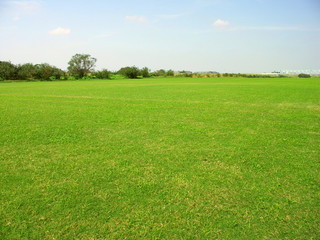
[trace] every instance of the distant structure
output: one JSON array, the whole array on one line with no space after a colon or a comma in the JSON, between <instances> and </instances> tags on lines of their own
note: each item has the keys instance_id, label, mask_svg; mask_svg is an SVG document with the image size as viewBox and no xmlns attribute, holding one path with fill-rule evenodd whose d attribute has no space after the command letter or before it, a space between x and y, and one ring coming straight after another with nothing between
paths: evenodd
<instances>
[{"instance_id":1,"label":"distant structure","mask_svg":"<svg viewBox=\"0 0 320 240\"><path fill-rule=\"evenodd\" d=\"M192 71L188 71L182 70L184 71L180 71L177 73L183 73L192 74Z\"/></svg>"},{"instance_id":2,"label":"distant structure","mask_svg":"<svg viewBox=\"0 0 320 240\"><path fill-rule=\"evenodd\" d=\"M283 70L279 71L279 73L286 74L301 74L299 73L313 74L317 75L320 74L320 69L318 70L304 69L306 70Z\"/></svg>"}]
</instances>

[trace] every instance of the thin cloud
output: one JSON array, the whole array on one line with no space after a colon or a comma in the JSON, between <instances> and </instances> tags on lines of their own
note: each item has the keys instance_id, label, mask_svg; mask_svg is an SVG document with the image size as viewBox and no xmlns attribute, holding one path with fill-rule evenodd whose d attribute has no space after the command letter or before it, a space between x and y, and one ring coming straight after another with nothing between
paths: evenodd
<instances>
[{"instance_id":1,"label":"thin cloud","mask_svg":"<svg viewBox=\"0 0 320 240\"><path fill-rule=\"evenodd\" d=\"M237 26L231 25L228 21L219 19L217 19L213 24L214 27L216 27L216 29L224 31L319 31L319 29L302 27L303 26Z\"/></svg>"},{"instance_id":2,"label":"thin cloud","mask_svg":"<svg viewBox=\"0 0 320 240\"><path fill-rule=\"evenodd\" d=\"M60 28L57 28L48 32L50 35L67 35L71 33L71 30L69 29L58 27Z\"/></svg>"},{"instance_id":3,"label":"thin cloud","mask_svg":"<svg viewBox=\"0 0 320 240\"><path fill-rule=\"evenodd\" d=\"M113 36L117 34L114 32L109 32L111 33L106 33L92 36L90 39L91 40L101 39L113 37Z\"/></svg>"},{"instance_id":4,"label":"thin cloud","mask_svg":"<svg viewBox=\"0 0 320 240\"><path fill-rule=\"evenodd\" d=\"M9 1L5 2L6 5L5 10L10 16L11 14L12 19L16 21L21 19L23 15L30 14L31 14L40 10L41 8L41 2L39 1Z\"/></svg>"},{"instance_id":5,"label":"thin cloud","mask_svg":"<svg viewBox=\"0 0 320 240\"><path fill-rule=\"evenodd\" d=\"M318 28L303 26L233 26L229 24L227 25L221 25L215 26L214 24L212 25L216 27L215 28L211 28L195 31L191 33L198 35L201 34L206 34L211 33L215 31L227 32L238 31L286 31L307 32L320 32L320 27Z\"/></svg>"},{"instance_id":6,"label":"thin cloud","mask_svg":"<svg viewBox=\"0 0 320 240\"><path fill-rule=\"evenodd\" d=\"M231 24L227 21L219 19L217 19L213 24L214 26L219 27L225 27L230 25Z\"/></svg>"},{"instance_id":7,"label":"thin cloud","mask_svg":"<svg viewBox=\"0 0 320 240\"><path fill-rule=\"evenodd\" d=\"M127 16L124 18L128 21L130 21L134 22L143 23L148 21L147 18L146 18L143 16Z\"/></svg>"},{"instance_id":8,"label":"thin cloud","mask_svg":"<svg viewBox=\"0 0 320 240\"><path fill-rule=\"evenodd\" d=\"M41 5L40 2L36 1L8 1L7 4L12 7L18 10L25 11L34 11L40 9Z\"/></svg>"},{"instance_id":9,"label":"thin cloud","mask_svg":"<svg viewBox=\"0 0 320 240\"><path fill-rule=\"evenodd\" d=\"M157 17L159 17L163 19L176 19L184 16L188 14L185 13L181 13L177 14L165 14L157 15Z\"/></svg>"},{"instance_id":10,"label":"thin cloud","mask_svg":"<svg viewBox=\"0 0 320 240\"><path fill-rule=\"evenodd\" d=\"M308 28L295 26L241 26L237 27L234 27L225 29L223 30L232 31L319 31L319 29L312 28Z\"/></svg>"}]
</instances>

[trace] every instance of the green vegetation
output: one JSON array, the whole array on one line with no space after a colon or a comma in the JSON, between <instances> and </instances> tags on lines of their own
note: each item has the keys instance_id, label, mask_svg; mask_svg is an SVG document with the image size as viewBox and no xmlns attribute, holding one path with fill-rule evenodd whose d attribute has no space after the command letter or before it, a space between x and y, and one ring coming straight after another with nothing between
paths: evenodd
<instances>
[{"instance_id":1,"label":"green vegetation","mask_svg":"<svg viewBox=\"0 0 320 240\"><path fill-rule=\"evenodd\" d=\"M297 76L300 78L311 78L311 75L303 73L302 73Z\"/></svg>"},{"instance_id":2,"label":"green vegetation","mask_svg":"<svg viewBox=\"0 0 320 240\"><path fill-rule=\"evenodd\" d=\"M280 79L217 78L213 79L170 78L126 80L116 75L118 81L89 80L84 81L0 83L0 90L0 145L1 170L0 239L267 239L319 239L319 150L320 108L319 104L320 88L319 79L284 78Z\"/></svg>"},{"instance_id":3,"label":"green vegetation","mask_svg":"<svg viewBox=\"0 0 320 240\"><path fill-rule=\"evenodd\" d=\"M104 69L100 71L96 71L94 74L95 77L99 79L110 79L111 73L111 72L106 69Z\"/></svg>"},{"instance_id":4,"label":"green vegetation","mask_svg":"<svg viewBox=\"0 0 320 240\"><path fill-rule=\"evenodd\" d=\"M0 61L0 80L16 79L16 77L17 67L15 65L10 62Z\"/></svg>"},{"instance_id":5,"label":"green vegetation","mask_svg":"<svg viewBox=\"0 0 320 240\"><path fill-rule=\"evenodd\" d=\"M78 78L82 78L89 75L94 69L97 59L92 57L88 54L75 54L68 63L69 64L68 68L69 72L70 73Z\"/></svg>"},{"instance_id":6,"label":"green vegetation","mask_svg":"<svg viewBox=\"0 0 320 240\"><path fill-rule=\"evenodd\" d=\"M56 80L63 79L65 75L65 72L60 69L45 63L43 64L36 64L28 63L19 65L15 65L10 62L0 61L0 79L3 80Z\"/></svg>"},{"instance_id":7,"label":"green vegetation","mask_svg":"<svg viewBox=\"0 0 320 240\"><path fill-rule=\"evenodd\" d=\"M206 72L208 73L193 73L189 71L183 71L175 72L172 70L167 70L162 69L152 72L149 68L145 67L141 69L135 66L130 66L124 67L119 70L114 72L104 69L98 71L94 70L97 59L88 54L75 54L68 63L68 71L64 71L54 66L52 66L46 63L40 64L36 64L28 63L20 65L15 65L10 62L0 61L0 81L7 80L26 80L30 81L39 80L43 81L64 80L71 80L80 79L84 80L93 79L117 79L119 74L123 78L137 79L138 78L160 77L205 78L235 77L242 78L279 78L296 77L295 75L271 74L252 74L230 73ZM299 74L298 78L310 78L312 75L304 74Z\"/></svg>"},{"instance_id":8,"label":"green vegetation","mask_svg":"<svg viewBox=\"0 0 320 240\"><path fill-rule=\"evenodd\" d=\"M131 67L124 67L119 70L118 73L119 74L131 79L136 79L140 75L140 71L137 67L133 66Z\"/></svg>"},{"instance_id":9,"label":"green vegetation","mask_svg":"<svg viewBox=\"0 0 320 240\"><path fill-rule=\"evenodd\" d=\"M158 77L169 77L167 76L171 77L174 76L174 72L173 70L169 70L167 71L163 69L161 69L156 71L151 75Z\"/></svg>"},{"instance_id":10,"label":"green vegetation","mask_svg":"<svg viewBox=\"0 0 320 240\"><path fill-rule=\"evenodd\" d=\"M141 69L140 72L140 73L143 78L147 78L150 77L150 69L149 69L146 67L145 67Z\"/></svg>"}]
</instances>

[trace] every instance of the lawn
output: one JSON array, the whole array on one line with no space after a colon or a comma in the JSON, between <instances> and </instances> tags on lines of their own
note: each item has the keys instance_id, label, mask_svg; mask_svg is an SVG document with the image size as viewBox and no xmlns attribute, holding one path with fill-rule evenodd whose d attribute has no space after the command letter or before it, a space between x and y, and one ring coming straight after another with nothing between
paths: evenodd
<instances>
[{"instance_id":1,"label":"lawn","mask_svg":"<svg viewBox=\"0 0 320 240\"><path fill-rule=\"evenodd\" d=\"M55 82L0 83L0 186L0 239L201 239L320 239L319 149L320 141L320 79L266 79L220 78L210 79L161 78L132 80L98 80Z\"/></svg>"}]
</instances>

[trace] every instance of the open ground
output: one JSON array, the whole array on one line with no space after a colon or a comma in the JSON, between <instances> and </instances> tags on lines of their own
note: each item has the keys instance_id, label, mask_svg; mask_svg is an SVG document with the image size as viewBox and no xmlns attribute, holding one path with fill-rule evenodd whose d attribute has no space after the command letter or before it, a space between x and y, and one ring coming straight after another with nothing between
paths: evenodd
<instances>
[{"instance_id":1,"label":"open ground","mask_svg":"<svg viewBox=\"0 0 320 240\"><path fill-rule=\"evenodd\" d=\"M152 79L0 83L0 158L1 162L0 238L5 239L320 239L319 205L320 83L317 78L303 79L292 78L272 79L223 78L208 79L173 78L156 78Z\"/></svg>"}]
</instances>

